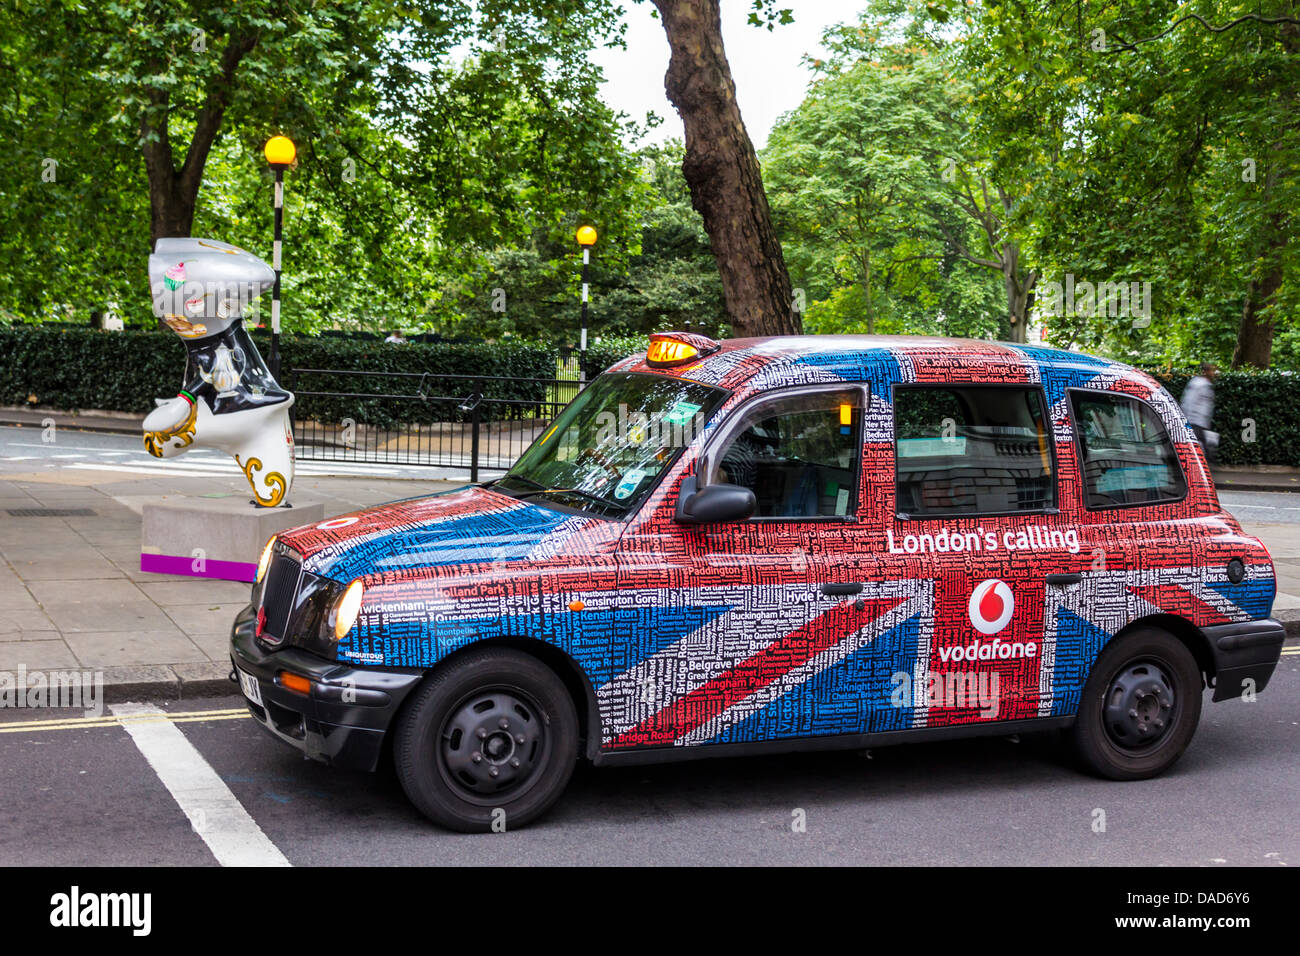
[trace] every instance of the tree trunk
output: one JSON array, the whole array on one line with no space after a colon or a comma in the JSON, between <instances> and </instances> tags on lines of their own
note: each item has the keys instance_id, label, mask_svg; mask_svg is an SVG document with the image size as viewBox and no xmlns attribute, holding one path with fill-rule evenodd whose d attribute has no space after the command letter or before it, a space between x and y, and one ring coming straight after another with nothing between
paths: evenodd
<instances>
[{"instance_id":1,"label":"tree trunk","mask_svg":"<svg viewBox=\"0 0 1300 956\"><path fill-rule=\"evenodd\" d=\"M743 123L736 100L734 83L723 46L719 0L653 0L663 21L671 51L664 89L684 122L686 148L683 169L695 209L701 213L721 277L725 303L736 337L793 334L800 331L800 316L794 311L792 286L772 223L757 156Z\"/></svg>"},{"instance_id":2,"label":"tree trunk","mask_svg":"<svg viewBox=\"0 0 1300 956\"><path fill-rule=\"evenodd\" d=\"M1283 272L1280 258L1289 241L1284 214L1278 210L1264 216L1264 249L1256 261L1268 260L1261 278L1252 277L1248 282L1237 339L1232 359L1232 368L1253 367L1263 369L1269 368L1274 334L1274 322L1271 316L1265 316L1283 282ZM1265 179L1262 202L1267 205L1274 194L1278 180L1284 173L1279 153L1275 148L1270 159L1269 169Z\"/></svg>"},{"instance_id":3,"label":"tree trunk","mask_svg":"<svg viewBox=\"0 0 1300 956\"><path fill-rule=\"evenodd\" d=\"M169 132L169 93L157 87L149 91L149 104L141 115L140 144L148 179L151 213L151 248L160 238L187 237L191 234L198 194L207 157L220 132L224 113L229 103L236 72L240 62L257 44L257 35L231 36L223 50L220 69L206 91L204 101L196 117L194 130L181 167L176 168ZM162 73L161 63L154 63L151 73Z\"/></svg>"},{"instance_id":4,"label":"tree trunk","mask_svg":"<svg viewBox=\"0 0 1300 956\"><path fill-rule=\"evenodd\" d=\"M1280 265L1275 265L1260 282L1252 278L1248 283L1238 335L1231 364L1234 370L1248 366L1266 370L1270 365L1274 331L1274 324L1271 318L1264 317L1261 313L1270 306L1283 278Z\"/></svg>"},{"instance_id":5,"label":"tree trunk","mask_svg":"<svg viewBox=\"0 0 1300 956\"><path fill-rule=\"evenodd\" d=\"M1019 260L1019 250L1016 244L1008 241L1004 245L1003 271L1004 283L1008 299L1008 309L1010 328L1010 341L1014 343L1023 343L1027 342L1028 326L1028 307L1029 297L1036 282L1037 274L1031 271L1027 276L1022 276Z\"/></svg>"},{"instance_id":6,"label":"tree trunk","mask_svg":"<svg viewBox=\"0 0 1300 956\"><path fill-rule=\"evenodd\" d=\"M173 170L161 169L156 172L149 169L149 187L151 214L151 248L160 238L187 237L191 234L198 190L183 191Z\"/></svg>"}]
</instances>

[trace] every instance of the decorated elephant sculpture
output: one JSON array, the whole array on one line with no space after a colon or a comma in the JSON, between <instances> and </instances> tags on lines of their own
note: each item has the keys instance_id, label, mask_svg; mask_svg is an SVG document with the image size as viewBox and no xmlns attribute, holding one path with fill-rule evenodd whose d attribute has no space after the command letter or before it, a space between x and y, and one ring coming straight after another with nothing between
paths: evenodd
<instances>
[{"instance_id":1,"label":"decorated elephant sculpture","mask_svg":"<svg viewBox=\"0 0 1300 956\"><path fill-rule=\"evenodd\" d=\"M231 245L208 239L159 239L148 264L155 313L181 338L188 353L183 385L177 397L160 401L143 423L145 449L158 458L172 458L193 447L212 447L231 455L248 480L258 505L271 508L285 502L294 479L294 446L289 412L295 397L276 382L244 328L242 318L248 305L274 284L274 272L262 259Z\"/></svg>"}]
</instances>

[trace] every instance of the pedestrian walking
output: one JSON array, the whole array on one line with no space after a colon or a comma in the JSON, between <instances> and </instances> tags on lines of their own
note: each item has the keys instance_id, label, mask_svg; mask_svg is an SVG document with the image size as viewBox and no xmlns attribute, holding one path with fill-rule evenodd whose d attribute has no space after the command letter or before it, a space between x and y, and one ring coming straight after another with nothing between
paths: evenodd
<instances>
[{"instance_id":1,"label":"pedestrian walking","mask_svg":"<svg viewBox=\"0 0 1300 956\"><path fill-rule=\"evenodd\" d=\"M1212 363L1207 362L1200 365L1200 373L1192 378L1186 385L1180 403L1183 411L1195 435L1202 445L1208 461L1212 464L1216 463L1219 440L1219 434L1211 430L1214 410L1214 387L1213 382L1217 375L1217 367Z\"/></svg>"}]
</instances>

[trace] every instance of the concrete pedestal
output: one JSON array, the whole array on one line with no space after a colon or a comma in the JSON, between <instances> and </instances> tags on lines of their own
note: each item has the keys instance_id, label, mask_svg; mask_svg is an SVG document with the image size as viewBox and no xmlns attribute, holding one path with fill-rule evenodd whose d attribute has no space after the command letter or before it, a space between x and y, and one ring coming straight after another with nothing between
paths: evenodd
<instances>
[{"instance_id":1,"label":"concrete pedestal","mask_svg":"<svg viewBox=\"0 0 1300 956\"><path fill-rule=\"evenodd\" d=\"M255 578L257 563L265 543L272 535L287 529L323 521L325 508L320 502L295 501L291 507L264 508L250 505L246 494L220 498L174 497L144 504L142 514L141 571L252 582Z\"/></svg>"}]
</instances>

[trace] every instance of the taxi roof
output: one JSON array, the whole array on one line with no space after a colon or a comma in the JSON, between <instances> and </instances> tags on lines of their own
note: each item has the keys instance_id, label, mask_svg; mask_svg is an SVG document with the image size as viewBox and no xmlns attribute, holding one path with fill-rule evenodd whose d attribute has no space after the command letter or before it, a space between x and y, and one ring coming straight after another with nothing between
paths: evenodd
<instances>
[{"instance_id":1,"label":"taxi roof","mask_svg":"<svg viewBox=\"0 0 1300 956\"><path fill-rule=\"evenodd\" d=\"M779 383L792 385L826 380L827 373L846 381L868 378L872 368L921 364L932 369L947 367L952 370L994 366L1036 370L1049 366L1096 372L1104 370L1122 378L1147 379L1145 373L1111 360L1047 346L933 336L836 334L719 339L719 349L701 359L671 368L655 368L646 363L644 354L635 355L613 367L620 371L645 371L672 375L726 388L737 388L747 383L760 387Z\"/></svg>"}]
</instances>

